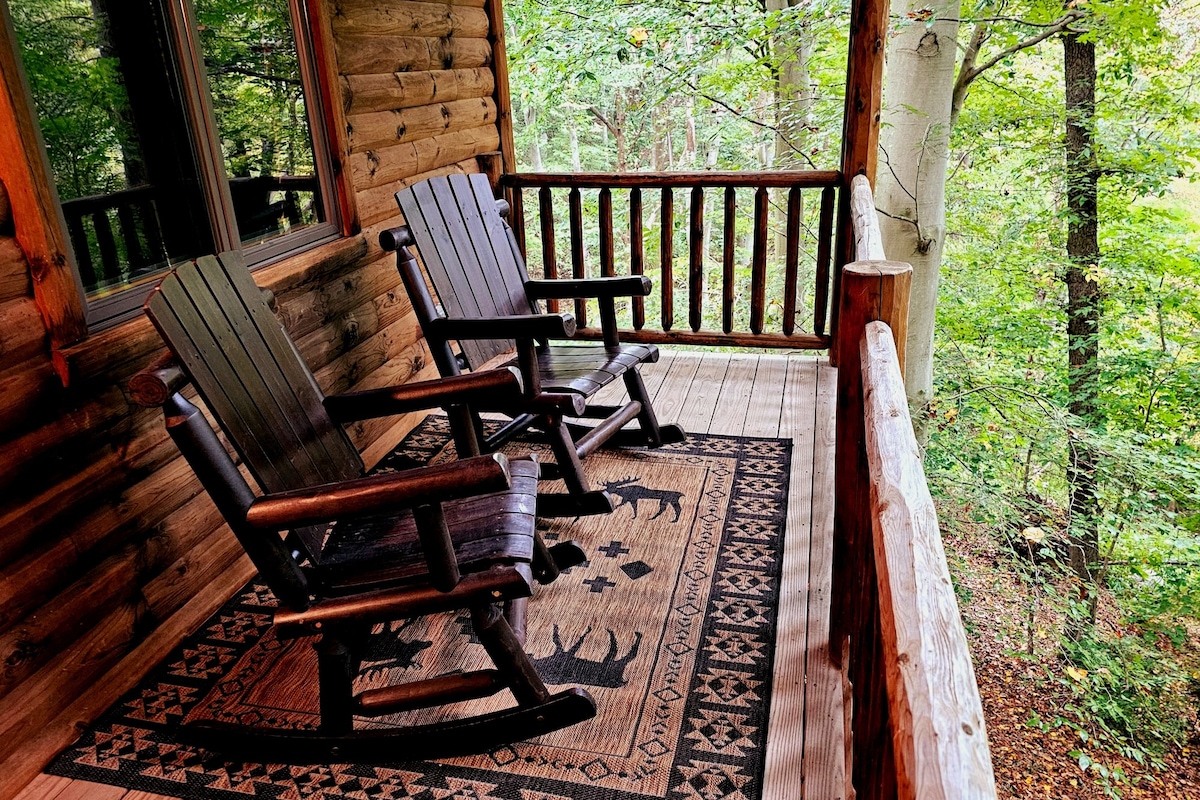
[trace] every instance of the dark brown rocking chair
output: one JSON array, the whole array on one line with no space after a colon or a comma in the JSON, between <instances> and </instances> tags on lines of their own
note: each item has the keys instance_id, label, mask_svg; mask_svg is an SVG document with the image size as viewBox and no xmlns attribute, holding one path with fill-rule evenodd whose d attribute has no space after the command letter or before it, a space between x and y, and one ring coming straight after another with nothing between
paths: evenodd
<instances>
[{"instance_id":1,"label":"dark brown rocking chair","mask_svg":"<svg viewBox=\"0 0 1200 800\"><path fill-rule=\"evenodd\" d=\"M532 425L545 430L557 462L557 474L568 488L568 495L541 495L538 513L554 516L604 513L612 510L611 500L603 491L591 491L579 461L605 443L657 446L685 438L678 425L659 425L637 367L644 362L656 362L660 356L655 346L619 343L614 298L649 294L651 281L643 276L531 281L507 221L508 203L495 200L485 174L434 177L395 194L407 224L381 234L383 248L397 250L398 267L442 377L457 376L464 367L477 368L501 354L516 349L514 363L521 370L526 400L511 421L486 438L475 417L475 433L483 452L492 452ZM537 301L552 298L597 298L603 330L603 345L553 345L547 340L570 338L576 329L572 314L542 314ZM586 399L619 376L625 384L630 400L619 408L586 404ZM437 309L409 245L417 247L442 307ZM563 416L602 420L593 427L567 425ZM641 431L622 431L623 426L636 419ZM451 351L450 341L459 341L461 357ZM469 435L456 429L456 440ZM543 477L555 474L544 465Z\"/></svg>"},{"instance_id":2,"label":"dark brown rocking chair","mask_svg":"<svg viewBox=\"0 0 1200 800\"><path fill-rule=\"evenodd\" d=\"M299 763L398 760L479 752L594 717L595 704L584 689L549 693L523 648L526 607L534 580L549 582L563 568L581 562L584 554L571 542L547 549L535 529L537 462L497 454L364 478L358 453L337 423L443 405L462 413L471 402L521 395L515 369L323 398L309 371L236 253L180 266L150 295L145 308L179 363L161 360L134 377L130 387L139 404L162 406L170 433L281 605L274 618L277 636L317 636L320 726L315 732L194 722L182 726L179 738L245 760ZM458 609L469 610L474 631L496 668L445 675L352 693L361 653L380 623ZM497 712L405 728L354 730L353 720L488 696L508 688L517 705ZM200 411L178 392L190 378L264 493L257 497Z\"/></svg>"}]
</instances>

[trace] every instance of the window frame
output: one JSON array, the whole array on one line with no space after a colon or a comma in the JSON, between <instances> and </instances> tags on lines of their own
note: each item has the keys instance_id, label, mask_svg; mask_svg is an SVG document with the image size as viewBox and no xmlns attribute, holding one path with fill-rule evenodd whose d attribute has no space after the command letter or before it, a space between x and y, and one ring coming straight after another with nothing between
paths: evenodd
<instances>
[{"instance_id":1,"label":"window frame","mask_svg":"<svg viewBox=\"0 0 1200 800\"><path fill-rule=\"evenodd\" d=\"M346 185L338 178L336 133L327 128L334 115L323 59L331 57L321 45L320 16L316 0L287 0L313 150L314 164L325 220L286 234L243 245L240 239L208 79L200 45L193 0L163 0L169 28L170 44L181 76L184 109L190 128L187 133L198 163L207 214L216 251L241 250L252 271L346 236L348 232ZM32 249L56 251L74 286L38 303L51 331L51 347L58 349L139 316L146 293L156 280L132 284L104 297L87 298L52 174L8 9L0 2L2 32L8 52L1 61L12 60L16 69L5 82L15 118L27 117L23 147L32 179L48 208L40 208L44 229L39 237L46 245ZM58 331L53 330L58 317L71 320Z\"/></svg>"}]
</instances>

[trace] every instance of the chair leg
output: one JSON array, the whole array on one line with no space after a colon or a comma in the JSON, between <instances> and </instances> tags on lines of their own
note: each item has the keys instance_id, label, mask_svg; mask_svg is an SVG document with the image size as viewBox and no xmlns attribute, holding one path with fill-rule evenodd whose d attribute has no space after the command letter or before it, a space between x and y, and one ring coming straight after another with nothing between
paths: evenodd
<instances>
[{"instance_id":1,"label":"chair leg","mask_svg":"<svg viewBox=\"0 0 1200 800\"><path fill-rule=\"evenodd\" d=\"M353 676L351 652L340 639L324 634L314 645L318 658L318 670L320 713L320 729L322 733L333 735L349 733L353 726Z\"/></svg>"},{"instance_id":2,"label":"chair leg","mask_svg":"<svg viewBox=\"0 0 1200 800\"><path fill-rule=\"evenodd\" d=\"M473 627L476 634L508 685L518 703L521 707L542 704L550 697L549 693L498 604L492 604L471 609Z\"/></svg>"},{"instance_id":3,"label":"chair leg","mask_svg":"<svg viewBox=\"0 0 1200 800\"><path fill-rule=\"evenodd\" d=\"M685 436L681 428L677 425L660 426L639 371L635 368L627 370L622 376L630 399L641 403L641 411L638 416L639 423L649 446L653 448L661 447L665 443L682 442Z\"/></svg>"}]
</instances>

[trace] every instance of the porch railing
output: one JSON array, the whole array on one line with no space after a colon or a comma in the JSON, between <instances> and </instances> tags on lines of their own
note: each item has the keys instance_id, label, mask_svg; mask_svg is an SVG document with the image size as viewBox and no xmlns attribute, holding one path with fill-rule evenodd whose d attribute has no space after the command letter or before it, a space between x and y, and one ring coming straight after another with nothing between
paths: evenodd
<instances>
[{"instance_id":1,"label":"porch railing","mask_svg":"<svg viewBox=\"0 0 1200 800\"><path fill-rule=\"evenodd\" d=\"M911 266L884 260L873 199L866 178L854 178L851 202L857 261L846 265L842 273L836 353L838 360L838 406L835 460L835 524L831 645L848 687L851 746L847 771L860 798L995 800L996 792L978 688L908 410L902 376Z\"/></svg>"},{"instance_id":2,"label":"porch railing","mask_svg":"<svg viewBox=\"0 0 1200 800\"><path fill-rule=\"evenodd\" d=\"M629 323L621 332L623 341L807 349L827 349L836 197L842 174L836 171L706 172L671 173L506 174L499 179L512 207L510 225L531 269L548 277L629 274L653 274L656 294L649 298L633 298L626 309ZM599 327L590 327L588 306L579 300L574 310L582 338L601 338ZM675 214L686 191L686 224ZM687 244L680 249L677 241L685 231ZM623 202L614 203L614 192L626 195ZM720 247L711 246L719 228ZM719 206L719 214L711 215L710 206ZM614 222L614 205L621 217Z\"/></svg>"}]
</instances>

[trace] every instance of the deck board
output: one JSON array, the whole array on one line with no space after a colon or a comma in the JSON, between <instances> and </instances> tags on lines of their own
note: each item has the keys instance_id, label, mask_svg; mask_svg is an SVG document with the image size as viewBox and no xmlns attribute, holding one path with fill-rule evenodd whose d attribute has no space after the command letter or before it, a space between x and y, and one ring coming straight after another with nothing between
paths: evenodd
<instances>
[{"instance_id":1,"label":"deck board","mask_svg":"<svg viewBox=\"0 0 1200 800\"><path fill-rule=\"evenodd\" d=\"M759 367L760 359L757 355L735 355L730 359L726 374L721 384L708 433L739 436L743 435L744 427L754 385L755 376Z\"/></svg>"},{"instance_id":2,"label":"deck board","mask_svg":"<svg viewBox=\"0 0 1200 800\"><path fill-rule=\"evenodd\" d=\"M824 800L846 796L842 678L830 661L828 637L832 547L834 414L836 405L836 372L825 359L803 356L704 354L664 349L659 363L642 365L641 373L661 422L682 424L686 430L736 435L791 438L793 449L771 715L768 726L763 800ZM41 775L18 796L18 800L164 800L163 796ZM624 399L623 385L606 387L600 400L614 404Z\"/></svg>"}]
</instances>

